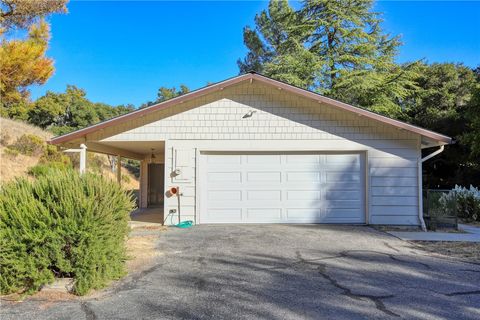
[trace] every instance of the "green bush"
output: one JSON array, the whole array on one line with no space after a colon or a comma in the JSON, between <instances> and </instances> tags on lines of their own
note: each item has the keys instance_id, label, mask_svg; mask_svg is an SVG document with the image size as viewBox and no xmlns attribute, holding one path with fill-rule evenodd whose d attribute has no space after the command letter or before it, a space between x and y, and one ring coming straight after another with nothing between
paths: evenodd
<instances>
[{"instance_id":1,"label":"green bush","mask_svg":"<svg viewBox=\"0 0 480 320\"><path fill-rule=\"evenodd\" d=\"M8 146L9 149L15 150L22 154L30 156L37 156L43 154L46 145L44 141L41 137L31 134L24 134L16 140L14 144Z\"/></svg>"},{"instance_id":2,"label":"green bush","mask_svg":"<svg viewBox=\"0 0 480 320\"><path fill-rule=\"evenodd\" d=\"M71 168L66 164L59 162L49 162L47 163L40 163L30 168L29 169L27 173L32 176L36 177L37 178L43 176L45 176L51 174L55 174L55 172L59 170L63 171L67 171Z\"/></svg>"},{"instance_id":3,"label":"green bush","mask_svg":"<svg viewBox=\"0 0 480 320\"><path fill-rule=\"evenodd\" d=\"M444 210L448 210L448 209L453 207L454 211L458 217L466 221L480 221L480 190L472 186L471 185L469 189L456 185L454 189L450 190L448 193L444 194L440 197L439 202Z\"/></svg>"},{"instance_id":4,"label":"green bush","mask_svg":"<svg viewBox=\"0 0 480 320\"><path fill-rule=\"evenodd\" d=\"M6 156L7 156L11 158L15 158L19 155L19 151L13 149L7 148L5 148L4 152Z\"/></svg>"},{"instance_id":5,"label":"green bush","mask_svg":"<svg viewBox=\"0 0 480 320\"><path fill-rule=\"evenodd\" d=\"M67 165L71 164L71 161L69 157L63 152L58 150L58 147L53 145L46 145L46 146L40 160L41 163L50 163L52 162L57 163L61 163Z\"/></svg>"},{"instance_id":6,"label":"green bush","mask_svg":"<svg viewBox=\"0 0 480 320\"><path fill-rule=\"evenodd\" d=\"M0 293L5 294L17 292L30 293L38 290L44 285L53 281L55 277L73 277L75 281L73 292L79 295L86 294L89 290L103 287L111 280L124 276L126 255L125 242L128 232L129 213L133 208L131 196L123 191L116 183L96 175L86 174L81 176L72 170L61 171L57 170L32 181L21 179L3 186L0 191Z\"/></svg>"}]
</instances>

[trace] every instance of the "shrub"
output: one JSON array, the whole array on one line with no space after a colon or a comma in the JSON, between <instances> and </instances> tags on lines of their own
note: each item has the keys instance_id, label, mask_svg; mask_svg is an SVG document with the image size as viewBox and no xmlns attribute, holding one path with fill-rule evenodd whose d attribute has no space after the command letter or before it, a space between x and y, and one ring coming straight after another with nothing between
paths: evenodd
<instances>
[{"instance_id":1,"label":"shrub","mask_svg":"<svg viewBox=\"0 0 480 320\"><path fill-rule=\"evenodd\" d=\"M11 158L14 158L18 156L19 155L19 151L15 150L16 149L5 148L4 151L5 155Z\"/></svg>"},{"instance_id":2,"label":"shrub","mask_svg":"<svg viewBox=\"0 0 480 320\"><path fill-rule=\"evenodd\" d=\"M81 176L72 170L61 171L57 170L32 181L21 179L5 185L0 190L0 276L0 293L5 294L16 292L31 293L58 277L73 277L75 282L73 292L79 295L86 294L89 290L103 287L112 279L117 279L124 275L126 254L125 249L125 242L128 232L128 222L129 212L134 208L130 195L125 193L116 183L92 174L86 174Z\"/></svg>"},{"instance_id":3,"label":"shrub","mask_svg":"<svg viewBox=\"0 0 480 320\"><path fill-rule=\"evenodd\" d=\"M50 145L46 145L43 154L40 159L41 164L42 163L61 163L65 165L67 165L71 164L71 161L69 157L64 153L60 151L59 151L57 146Z\"/></svg>"},{"instance_id":4,"label":"shrub","mask_svg":"<svg viewBox=\"0 0 480 320\"><path fill-rule=\"evenodd\" d=\"M40 155L44 152L45 148L45 144L44 140L40 137L32 134L24 134L16 140L14 144L7 147L10 149L17 150L19 153L30 156L36 156Z\"/></svg>"},{"instance_id":5,"label":"shrub","mask_svg":"<svg viewBox=\"0 0 480 320\"><path fill-rule=\"evenodd\" d=\"M480 221L480 190L472 186L468 189L464 187L458 186L456 185L454 189L450 190L448 193L444 194L440 197L439 201L442 207L446 210L453 207L458 217L463 219L467 221Z\"/></svg>"},{"instance_id":6,"label":"shrub","mask_svg":"<svg viewBox=\"0 0 480 320\"><path fill-rule=\"evenodd\" d=\"M28 173L27 171L28 174L37 178L43 176L45 176L51 174L55 174L55 172L59 170L62 171L66 171L70 169L66 164L59 162L51 162L47 163L41 163L29 168Z\"/></svg>"},{"instance_id":7,"label":"shrub","mask_svg":"<svg viewBox=\"0 0 480 320\"><path fill-rule=\"evenodd\" d=\"M7 132L1 131L0 132L0 145L7 146L9 143L11 138L10 136Z\"/></svg>"}]
</instances>

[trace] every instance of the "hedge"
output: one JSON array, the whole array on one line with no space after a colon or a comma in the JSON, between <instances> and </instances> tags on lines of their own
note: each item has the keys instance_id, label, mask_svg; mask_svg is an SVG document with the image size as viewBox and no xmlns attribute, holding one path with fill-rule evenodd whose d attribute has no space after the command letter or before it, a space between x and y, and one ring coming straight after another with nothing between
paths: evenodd
<instances>
[{"instance_id":1,"label":"hedge","mask_svg":"<svg viewBox=\"0 0 480 320\"><path fill-rule=\"evenodd\" d=\"M128 226L129 214L134 206L131 196L123 191L116 183L96 175L86 174L82 176L71 170L52 171L33 180L21 179L5 185L0 190L0 293L5 294L17 292L28 294L37 291L44 285L51 282L57 277L73 277L75 282L73 292L79 295L86 294L89 290L104 287L110 280L122 277L125 273L126 248L125 241L129 230Z\"/></svg>"}]
</instances>

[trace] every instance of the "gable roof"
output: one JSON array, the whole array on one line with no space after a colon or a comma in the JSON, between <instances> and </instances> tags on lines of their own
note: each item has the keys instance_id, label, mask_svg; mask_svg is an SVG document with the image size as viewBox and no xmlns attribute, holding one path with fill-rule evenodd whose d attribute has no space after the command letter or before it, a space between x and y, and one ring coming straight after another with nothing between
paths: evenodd
<instances>
[{"instance_id":1,"label":"gable roof","mask_svg":"<svg viewBox=\"0 0 480 320\"><path fill-rule=\"evenodd\" d=\"M53 138L49 143L56 144L65 143L80 138L84 137L89 134L113 125L117 125L146 115L165 108L194 99L239 83L245 81L256 81L276 87L279 89L311 99L371 119L382 122L401 129L413 132L443 144L448 144L452 143L452 138L433 131L429 130L397 120L354 106L326 97L314 92L290 85L286 83L276 80L270 78L254 72L250 72L207 86L145 108L136 110L131 112L73 132Z\"/></svg>"}]
</instances>

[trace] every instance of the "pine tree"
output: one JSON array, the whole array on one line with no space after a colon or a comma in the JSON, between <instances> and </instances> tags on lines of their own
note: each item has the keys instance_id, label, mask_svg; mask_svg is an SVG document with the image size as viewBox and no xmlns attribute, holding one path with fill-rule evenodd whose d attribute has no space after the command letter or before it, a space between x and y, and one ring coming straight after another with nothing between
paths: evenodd
<instances>
[{"instance_id":1,"label":"pine tree","mask_svg":"<svg viewBox=\"0 0 480 320\"><path fill-rule=\"evenodd\" d=\"M53 73L53 60L45 56L50 38L50 26L45 22L44 17L52 13L66 11L65 4L68 0L37 0L33 1L17 0L0 0L0 7L0 94L1 98L0 105L0 115L16 118L26 119L30 106L28 87L33 84L44 84ZM15 39L10 32L19 29L28 29L28 36L23 39Z\"/></svg>"},{"instance_id":2,"label":"pine tree","mask_svg":"<svg viewBox=\"0 0 480 320\"><path fill-rule=\"evenodd\" d=\"M244 59L238 61L240 71L244 72L250 69L263 73L268 76L342 100L346 102L359 105L391 115L398 115L401 111L402 101L416 86L412 80L417 67L415 63L404 66L397 65L394 61L400 42L398 37L392 37L381 30L381 14L372 11L373 4L372 0L315 0L303 1L301 9L295 10L285 1L271 1L267 11L262 11L255 19L256 27L254 31L248 27L244 29L244 41L249 51Z\"/></svg>"}]
</instances>

